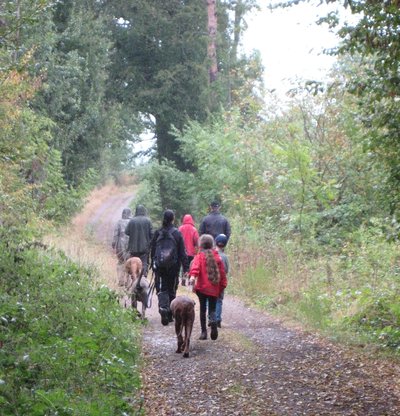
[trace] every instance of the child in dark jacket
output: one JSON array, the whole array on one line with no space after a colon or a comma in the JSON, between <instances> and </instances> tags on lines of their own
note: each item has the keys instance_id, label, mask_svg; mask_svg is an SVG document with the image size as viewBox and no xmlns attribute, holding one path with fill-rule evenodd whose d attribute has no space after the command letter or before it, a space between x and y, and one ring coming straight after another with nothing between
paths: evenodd
<instances>
[{"instance_id":1,"label":"child in dark jacket","mask_svg":"<svg viewBox=\"0 0 400 416\"><path fill-rule=\"evenodd\" d=\"M211 339L215 341L218 337L218 330L216 316L216 302L221 293L227 285L227 281L224 266L220 257L216 250L213 248L214 240L212 236L204 233L199 240L200 252L194 258L189 271L190 280L199 299L200 307L201 340L207 339L206 314L208 305L211 330Z\"/></svg>"}]
</instances>

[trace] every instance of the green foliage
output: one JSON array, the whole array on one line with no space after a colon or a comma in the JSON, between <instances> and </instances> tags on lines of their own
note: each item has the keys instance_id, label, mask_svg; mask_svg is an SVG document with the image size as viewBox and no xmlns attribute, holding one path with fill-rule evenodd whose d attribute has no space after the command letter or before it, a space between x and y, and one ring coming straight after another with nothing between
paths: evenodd
<instances>
[{"instance_id":1,"label":"green foliage","mask_svg":"<svg viewBox=\"0 0 400 416\"><path fill-rule=\"evenodd\" d=\"M139 176L140 180L140 188L135 203L140 203L147 207L152 218L160 220L165 209L173 209L178 220L185 214L189 212L192 213L196 205L198 196L191 184L193 181L193 174L189 172L183 172L177 169L173 162L165 160L160 164L154 162L143 169ZM163 186L164 201L164 205L161 204L159 186Z\"/></svg>"},{"instance_id":2,"label":"green foliage","mask_svg":"<svg viewBox=\"0 0 400 416\"><path fill-rule=\"evenodd\" d=\"M313 327L332 333L338 330L345 331L347 320L352 320L359 308L359 294L372 287L374 291L385 286L384 296L392 306L399 290L398 267L397 221L390 216L390 206L387 202L385 181L386 173L364 149L359 139L364 133L364 127L355 121L353 115L356 107L347 94L338 89L311 99L303 99L281 114L267 114L260 120L257 111L250 115L239 108L210 119L209 124L189 123L183 133L175 132L180 143L182 153L195 167L195 175L187 177L187 184L199 199L196 213L202 211L212 196L220 195L226 212L234 226L227 253L233 259L230 289L234 294L244 294L262 307L288 315ZM390 349L394 346L396 330L385 329L390 334Z\"/></svg>"},{"instance_id":3,"label":"green foliage","mask_svg":"<svg viewBox=\"0 0 400 416\"><path fill-rule=\"evenodd\" d=\"M356 0L345 4L357 18L353 24L347 24L342 22L337 15L332 14L320 22L326 21L330 25L339 28L338 32L343 41L336 52L344 59L343 71L346 75L347 89L358 98L359 118L366 128L365 133L362 139L365 146L375 157L377 162L384 165L387 173L385 180L388 198L392 212L398 214L400 201L399 196L400 183L399 158L400 151L398 138L399 130L400 102L399 103L400 88L398 63L400 58L399 46L400 12L397 2L374 2L363 0Z\"/></svg>"},{"instance_id":4,"label":"green foliage","mask_svg":"<svg viewBox=\"0 0 400 416\"><path fill-rule=\"evenodd\" d=\"M57 414L70 415L137 414L139 407L137 392L140 384L137 368L138 346L138 332L129 313L119 307L115 294L104 287L97 288L93 282L95 275L93 270L82 270L59 254L33 249L11 249L2 243L0 253L1 274L0 285L0 344L0 401L3 415L26 414L32 415Z\"/></svg>"},{"instance_id":5,"label":"green foliage","mask_svg":"<svg viewBox=\"0 0 400 416\"><path fill-rule=\"evenodd\" d=\"M269 157L266 142L259 128L245 123L239 110L233 109L231 111L211 119L208 125L201 125L196 122L189 123L183 133L176 132L177 138L181 144L181 152L191 163L195 169L194 182L190 185L196 190L197 200L197 212L204 212L210 200L219 195L226 209L235 207L235 211L243 214L257 209L256 203L261 196L257 192L263 181L260 175ZM248 114L244 114L246 118L251 116Z\"/></svg>"},{"instance_id":6,"label":"green foliage","mask_svg":"<svg viewBox=\"0 0 400 416\"><path fill-rule=\"evenodd\" d=\"M351 328L361 336L371 340L383 348L391 348L400 351L400 298L399 294L386 289L380 290L374 290L370 288L366 288L359 296L357 300L357 312L344 320L343 325L346 329Z\"/></svg>"},{"instance_id":7,"label":"green foliage","mask_svg":"<svg viewBox=\"0 0 400 416\"><path fill-rule=\"evenodd\" d=\"M251 229L242 221L233 221L233 232L227 253L231 261L231 273L228 291L251 299L255 304L272 312L286 315L312 328L334 337L340 337L359 344L365 342L387 350L399 352L399 301L400 285L399 244L389 241L379 223L361 228L348 237L339 253L328 255L326 250L309 252L309 245L300 247L292 241L282 240L278 232Z\"/></svg>"}]
</instances>

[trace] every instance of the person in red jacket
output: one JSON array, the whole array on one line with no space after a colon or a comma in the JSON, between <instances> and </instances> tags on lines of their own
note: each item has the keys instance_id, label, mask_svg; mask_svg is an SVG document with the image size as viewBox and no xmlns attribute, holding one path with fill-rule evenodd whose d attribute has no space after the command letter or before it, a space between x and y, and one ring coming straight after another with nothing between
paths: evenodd
<instances>
[{"instance_id":1,"label":"person in red jacket","mask_svg":"<svg viewBox=\"0 0 400 416\"><path fill-rule=\"evenodd\" d=\"M223 263L218 253L213 247L214 243L214 239L211 235L203 234L199 240L200 252L194 258L189 270L190 281L194 286L194 290L199 298L200 308L200 314L201 334L199 339L203 340L207 339L206 315L207 311L207 304L209 309L208 313L211 329L211 339L215 341L218 337L218 330L216 316L216 302L221 293L227 285L227 280Z\"/></svg>"},{"instance_id":2,"label":"person in red jacket","mask_svg":"<svg viewBox=\"0 0 400 416\"><path fill-rule=\"evenodd\" d=\"M179 228L179 230L183 236L186 252L188 260L189 265L198 251L198 243L199 235L194 223L194 221L190 213L183 216L182 224ZM182 285L185 285L185 280L186 279L182 278Z\"/></svg>"}]
</instances>

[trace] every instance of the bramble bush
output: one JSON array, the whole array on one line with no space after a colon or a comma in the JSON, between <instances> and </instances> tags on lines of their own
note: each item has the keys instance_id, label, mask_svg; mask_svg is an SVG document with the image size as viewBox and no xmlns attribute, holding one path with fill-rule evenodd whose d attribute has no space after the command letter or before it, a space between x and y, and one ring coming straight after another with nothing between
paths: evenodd
<instances>
[{"instance_id":1,"label":"bramble bush","mask_svg":"<svg viewBox=\"0 0 400 416\"><path fill-rule=\"evenodd\" d=\"M140 414L141 405L138 392L140 383L137 365L139 334L138 327L130 313L119 306L115 294L105 287L98 287L94 284L95 270L82 270L62 254L44 249L17 246L13 248L2 242L0 250L0 407L4 416L20 414L39 415L82 415Z\"/></svg>"}]
</instances>

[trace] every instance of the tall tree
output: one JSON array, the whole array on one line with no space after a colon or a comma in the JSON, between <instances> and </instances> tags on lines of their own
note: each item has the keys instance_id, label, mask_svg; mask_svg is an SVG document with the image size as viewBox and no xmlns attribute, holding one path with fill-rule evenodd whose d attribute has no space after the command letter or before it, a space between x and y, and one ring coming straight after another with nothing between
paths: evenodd
<instances>
[{"instance_id":1,"label":"tall tree","mask_svg":"<svg viewBox=\"0 0 400 416\"><path fill-rule=\"evenodd\" d=\"M113 77L110 84L113 94L131 107L133 111L138 111L152 116L155 122L155 131L157 142L157 153L160 161L165 158L176 162L180 168L185 169L187 164L177 154L177 144L170 132L173 125L181 129L188 118L204 119L207 113L206 106L207 71L206 62L207 44L205 11L198 1L190 0L185 2L152 0L136 0L131 2L110 2L115 18L114 32L116 41L116 49L114 58Z\"/></svg>"},{"instance_id":2,"label":"tall tree","mask_svg":"<svg viewBox=\"0 0 400 416\"><path fill-rule=\"evenodd\" d=\"M218 70L217 56L216 45L216 41L218 25L217 12L216 4L216 0L206 0L207 7L208 25L208 46L207 50L210 63L209 74L209 79L210 83L214 82L217 78Z\"/></svg>"},{"instance_id":3,"label":"tall tree","mask_svg":"<svg viewBox=\"0 0 400 416\"><path fill-rule=\"evenodd\" d=\"M115 149L122 162L128 136L122 134L122 123L117 123L121 107L109 100L106 94L106 85L110 63L110 53L112 46L108 29L108 21L104 15L102 3L94 0L61 0L53 4L48 20L43 20L42 25L46 30L39 26L27 33L36 42L34 71L42 76L44 87L33 102L34 109L54 121L55 146L61 151L65 176L72 185L78 184L89 169L96 169L102 176L110 171L109 149ZM114 159L113 161L117 166L122 163Z\"/></svg>"}]
</instances>

